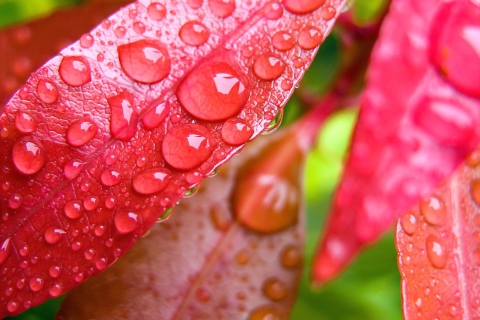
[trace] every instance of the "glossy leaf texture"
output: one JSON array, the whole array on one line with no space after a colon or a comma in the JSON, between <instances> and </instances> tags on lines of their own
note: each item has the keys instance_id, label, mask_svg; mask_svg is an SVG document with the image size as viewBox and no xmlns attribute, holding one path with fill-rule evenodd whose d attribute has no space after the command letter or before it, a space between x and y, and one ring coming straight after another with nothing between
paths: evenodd
<instances>
[{"instance_id":1,"label":"glossy leaf texture","mask_svg":"<svg viewBox=\"0 0 480 320\"><path fill-rule=\"evenodd\" d=\"M480 187L479 154L477 150L455 173L452 177L400 219L397 226L396 237L396 244L398 252L398 262L402 279L403 311L406 319L475 319L480 317L479 301L480 269Z\"/></svg>"},{"instance_id":2,"label":"glossy leaf texture","mask_svg":"<svg viewBox=\"0 0 480 320\"><path fill-rule=\"evenodd\" d=\"M0 113L3 112L4 106L8 100L26 81L29 75L65 47L71 44L82 35L90 30L122 6L130 2L125 0L120 1L100 1L78 7L60 10L47 17L33 21L24 25L10 27L0 31Z\"/></svg>"},{"instance_id":3,"label":"glossy leaf texture","mask_svg":"<svg viewBox=\"0 0 480 320\"><path fill-rule=\"evenodd\" d=\"M336 193L326 232L319 248L313 272L313 281L320 284L337 275L356 255L362 247L373 242L390 227L393 221L422 197L426 195L454 170L480 142L479 76L480 54L477 41L480 28L480 6L477 1L465 0L451 2L435 1L398 1L393 1L372 56L367 82L362 101L362 108L342 182Z\"/></svg>"},{"instance_id":4,"label":"glossy leaf texture","mask_svg":"<svg viewBox=\"0 0 480 320\"><path fill-rule=\"evenodd\" d=\"M149 234L138 242L127 255L105 272L91 279L69 293L57 317L64 320L83 319L131 319L135 318L156 319L287 319L295 298L303 263L304 227L303 204L301 176L307 148L302 149L316 132L316 127L309 126L306 132L305 121L256 141L226 165L215 178L204 180L196 196L181 201L169 220L154 226Z\"/></svg>"},{"instance_id":5,"label":"glossy leaf texture","mask_svg":"<svg viewBox=\"0 0 480 320\"><path fill-rule=\"evenodd\" d=\"M2 245L0 287L1 316L17 314L52 297L56 297L107 267L123 254L190 189L240 150L247 141L262 132L281 110L316 53L316 49L330 30L343 1L315 1L301 4L294 1L234 1L178 2L156 2L140 0L122 9L68 47L33 74L7 104L0 120L1 140L0 204L1 208L0 241Z\"/></svg>"}]
</instances>

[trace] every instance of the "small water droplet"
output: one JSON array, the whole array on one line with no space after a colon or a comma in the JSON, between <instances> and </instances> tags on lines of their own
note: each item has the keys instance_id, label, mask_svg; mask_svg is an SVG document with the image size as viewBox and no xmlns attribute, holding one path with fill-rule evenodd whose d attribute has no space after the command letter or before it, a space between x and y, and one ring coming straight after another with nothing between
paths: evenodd
<instances>
[{"instance_id":1,"label":"small water droplet","mask_svg":"<svg viewBox=\"0 0 480 320\"><path fill-rule=\"evenodd\" d=\"M86 144L94 138L96 134L98 129L96 125L90 119L84 118L77 121L70 125L66 133L66 139L68 143L72 146L76 147L80 147Z\"/></svg>"},{"instance_id":2,"label":"small water droplet","mask_svg":"<svg viewBox=\"0 0 480 320\"><path fill-rule=\"evenodd\" d=\"M281 84L282 89L286 91L290 90L293 86L293 82L289 79L284 79Z\"/></svg>"},{"instance_id":3,"label":"small water droplet","mask_svg":"<svg viewBox=\"0 0 480 320\"><path fill-rule=\"evenodd\" d=\"M233 52L229 51L224 51L206 61L196 68L182 81L177 90L177 96L183 107L192 115L200 119L208 121L213 121L224 120L237 115L244 107L249 98L250 90L248 80L244 74L236 70L235 64L231 61Z\"/></svg>"},{"instance_id":4,"label":"small water droplet","mask_svg":"<svg viewBox=\"0 0 480 320\"><path fill-rule=\"evenodd\" d=\"M91 211L95 210L99 205L99 198L96 196L89 196L84 200L83 204L86 210Z\"/></svg>"},{"instance_id":5,"label":"small water droplet","mask_svg":"<svg viewBox=\"0 0 480 320\"><path fill-rule=\"evenodd\" d=\"M84 280L84 276L83 273L79 273L74 276L74 280L79 283L83 281Z\"/></svg>"},{"instance_id":6,"label":"small water droplet","mask_svg":"<svg viewBox=\"0 0 480 320\"><path fill-rule=\"evenodd\" d=\"M85 250L84 255L85 259L88 260L92 260L94 258L95 254L95 250L90 248L90 249Z\"/></svg>"},{"instance_id":7,"label":"small water droplet","mask_svg":"<svg viewBox=\"0 0 480 320\"><path fill-rule=\"evenodd\" d=\"M49 292L50 296L55 298L56 297L60 296L63 292L63 286L60 284L54 284L49 288Z\"/></svg>"},{"instance_id":8,"label":"small water droplet","mask_svg":"<svg viewBox=\"0 0 480 320\"><path fill-rule=\"evenodd\" d=\"M152 40L140 40L127 44L118 46L118 51L120 63L125 73L132 79L139 82L148 84L158 82L165 78L170 73L171 63L167 48L160 42Z\"/></svg>"},{"instance_id":9,"label":"small water droplet","mask_svg":"<svg viewBox=\"0 0 480 320\"><path fill-rule=\"evenodd\" d=\"M95 266L97 269L98 270L102 270L106 268L107 264L107 262L105 258L102 258L95 261Z\"/></svg>"},{"instance_id":10,"label":"small water droplet","mask_svg":"<svg viewBox=\"0 0 480 320\"><path fill-rule=\"evenodd\" d=\"M269 2L265 4L264 9L265 17L270 20L277 20L281 18L283 14L283 8L279 2L279 1L274 0Z\"/></svg>"},{"instance_id":11,"label":"small water droplet","mask_svg":"<svg viewBox=\"0 0 480 320\"><path fill-rule=\"evenodd\" d=\"M295 14L306 14L314 11L321 7L326 1L327 0L283 0L283 4L288 11Z\"/></svg>"},{"instance_id":12,"label":"small water droplet","mask_svg":"<svg viewBox=\"0 0 480 320\"><path fill-rule=\"evenodd\" d=\"M55 83L47 79L40 79L37 85L37 90L38 98L43 102L47 104L51 104L57 101L59 95L57 87Z\"/></svg>"},{"instance_id":13,"label":"small water droplet","mask_svg":"<svg viewBox=\"0 0 480 320\"><path fill-rule=\"evenodd\" d=\"M11 246L10 244L11 238L7 238L2 244L0 248L0 265L4 263L7 259L9 255L11 250Z\"/></svg>"},{"instance_id":14,"label":"small water droplet","mask_svg":"<svg viewBox=\"0 0 480 320\"><path fill-rule=\"evenodd\" d=\"M270 278L265 281L262 288L264 293L270 300L275 301L279 301L285 299L288 293L288 289L284 282L276 278Z\"/></svg>"},{"instance_id":15,"label":"small water droplet","mask_svg":"<svg viewBox=\"0 0 480 320\"><path fill-rule=\"evenodd\" d=\"M166 9L164 5L160 3L156 2L152 2L147 8L147 13L149 17L150 18L155 21L159 21L163 20L166 16Z\"/></svg>"},{"instance_id":16,"label":"small water droplet","mask_svg":"<svg viewBox=\"0 0 480 320\"><path fill-rule=\"evenodd\" d=\"M237 264L241 265L245 265L249 262L250 258L250 256L247 250L243 249L237 253L235 257Z\"/></svg>"},{"instance_id":17,"label":"small water droplet","mask_svg":"<svg viewBox=\"0 0 480 320\"><path fill-rule=\"evenodd\" d=\"M280 126L282 122L283 118L283 109L280 109L274 119L271 121L267 128L266 128L262 134L270 134L276 131Z\"/></svg>"},{"instance_id":18,"label":"small water droplet","mask_svg":"<svg viewBox=\"0 0 480 320\"><path fill-rule=\"evenodd\" d=\"M139 34L143 34L146 30L146 29L145 25L141 22L135 22L133 25L133 29L135 33Z\"/></svg>"},{"instance_id":19,"label":"small water droplet","mask_svg":"<svg viewBox=\"0 0 480 320\"><path fill-rule=\"evenodd\" d=\"M336 9L333 7L329 5L322 7L321 15L322 19L327 20L327 21L333 19L336 15Z\"/></svg>"},{"instance_id":20,"label":"small water droplet","mask_svg":"<svg viewBox=\"0 0 480 320\"><path fill-rule=\"evenodd\" d=\"M298 37L298 43L300 47L306 50L314 49L315 48L320 45L323 40L323 34L318 28L311 26L304 28L300 30Z\"/></svg>"},{"instance_id":21,"label":"small water droplet","mask_svg":"<svg viewBox=\"0 0 480 320\"><path fill-rule=\"evenodd\" d=\"M19 250L20 255L23 257L24 257L28 254L29 250L27 246L26 245L22 247Z\"/></svg>"},{"instance_id":22,"label":"small water droplet","mask_svg":"<svg viewBox=\"0 0 480 320\"><path fill-rule=\"evenodd\" d=\"M276 33L275 33L272 38L272 44L277 50L282 51L287 51L291 49L295 46L296 42L296 40L289 32L285 31L280 31Z\"/></svg>"},{"instance_id":23,"label":"small water droplet","mask_svg":"<svg viewBox=\"0 0 480 320\"><path fill-rule=\"evenodd\" d=\"M9 199L9 207L14 210L19 208L21 206L22 202L22 196L17 194L13 194L15 195L11 195Z\"/></svg>"},{"instance_id":24,"label":"small water droplet","mask_svg":"<svg viewBox=\"0 0 480 320\"><path fill-rule=\"evenodd\" d=\"M198 186L195 186L186 191L184 195L184 198L188 198L194 196L197 192L198 194L199 188L200 190L200 185L196 185Z\"/></svg>"},{"instance_id":25,"label":"small water droplet","mask_svg":"<svg viewBox=\"0 0 480 320\"><path fill-rule=\"evenodd\" d=\"M88 61L85 57L77 56L67 56L62 59L59 69L60 76L64 82L68 85L76 87L84 85L91 81L91 72L90 65Z\"/></svg>"},{"instance_id":26,"label":"small water droplet","mask_svg":"<svg viewBox=\"0 0 480 320\"><path fill-rule=\"evenodd\" d=\"M230 118L223 124L221 133L222 135L222 139L227 143L233 145L239 145L245 143L250 139L253 134L253 129L245 120L238 118Z\"/></svg>"},{"instance_id":27,"label":"small water droplet","mask_svg":"<svg viewBox=\"0 0 480 320\"><path fill-rule=\"evenodd\" d=\"M187 4L193 9L196 9L200 8L203 4L203 0L186 0Z\"/></svg>"},{"instance_id":28,"label":"small water droplet","mask_svg":"<svg viewBox=\"0 0 480 320\"><path fill-rule=\"evenodd\" d=\"M52 227L50 228L48 228L45 232L45 241L50 244L54 244L61 240L62 238L66 233L64 230Z\"/></svg>"},{"instance_id":29,"label":"small water droplet","mask_svg":"<svg viewBox=\"0 0 480 320\"><path fill-rule=\"evenodd\" d=\"M114 32L116 37L119 38L123 38L126 34L126 28L122 26L120 26L116 28Z\"/></svg>"},{"instance_id":30,"label":"small water droplet","mask_svg":"<svg viewBox=\"0 0 480 320\"><path fill-rule=\"evenodd\" d=\"M428 198L421 201L420 205L420 209L426 221L432 225L436 225L442 223L446 218L446 211L445 207L443 203L438 197L433 196Z\"/></svg>"},{"instance_id":31,"label":"small water droplet","mask_svg":"<svg viewBox=\"0 0 480 320\"><path fill-rule=\"evenodd\" d=\"M113 136L118 139L125 141L127 141L134 137L137 131L138 115L133 106L134 97L131 93L127 92L122 92L115 96L108 98L107 100L111 109L111 116L110 129Z\"/></svg>"},{"instance_id":32,"label":"small water droplet","mask_svg":"<svg viewBox=\"0 0 480 320\"><path fill-rule=\"evenodd\" d=\"M177 169L182 170L188 170L193 169L201 165L209 158L213 151L213 139L210 133L202 126L195 124L188 124L178 126L168 131L164 138L162 145L162 151L164 158L168 164Z\"/></svg>"},{"instance_id":33,"label":"small water droplet","mask_svg":"<svg viewBox=\"0 0 480 320\"><path fill-rule=\"evenodd\" d=\"M30 279L29 284L30 289L34 292L38 292L43 289L44 285L44 280L41 278L35 277Z\"/></svg>"},{"instance_id":34,"label":"small water droplet","mask_svg":"<svg viewBox=\"0 0 480 320\"><path fill-rule=\"evenodd\" d=\"M166 208L163 214L157 219L157 223L161 223L169 219L171 216L173 212L173 207L168 207L170 208Z\"/></svg>"},{"instance_id":35,"label":"small water droplet","mask_svg":"<svg viewBox=\"0 0 480 320\"><path fill-rule=\"evenodd\" d=\"M71 160L66 163L64 167L64 174L66 178L70 180L75 178L82 172L84 165L84 163L78 160Z\"/></svg>"},{"instance_id":36,"label":"small water droplet","mask_svg":"<svg viewBox=\"0 0 480 320\"><path fill-rule=\"evenodd\" d=\"M114 221L117 231L122 234L126 234L132 232L139 227L140 222L139 220L139 216L135 213L131 211L126 210L122 210L115 213Z\"/></svg>"},{"instance_id":37,"label":"small water droplet","mask_svg":"<svg viewBox=\"0 0 480 320\"><path fill-rule=\"evenodd\" d=\"M229 16L235 11L236 7L235 0L209 0L208 5L213 14L219 17L224 18L225 18Z\"/></svg>"},{"instance_id":38,"label":"small water droplet","mask_svg":"<svg viewBox=\"0 0 480 320\"><path fill-rule=\"evenodd\" d=\"M280 258L282 265L286 268L291 269L295 269L300 267L302 263L302 254L299 248L295 246L291 245L288 246L282 250Z\"/></svg>"},{"instance_id":39,"label":"small water droplet","mask_svg":"<svg viewBox=\"0 0 480 320\"><path fill-rule=\"evenodd\" d=\"M146 129L151 130L156 128L165 121L170 112L170 108L169 104L162 99L158 100L154 100L147 108L147 110L143 116L141 120Z\"/></svg>"},{"instance_id":40,"label":"small water droplet","mask_svg":"<svg viewBox=\"0 0 480 320\"><path fill-rule=\"evenodd\" d=\"M436 237L432 235L428 235L426 239L426 249L428 258L434 267L441 269L445 267L447 260L447 254L441 240Z\"/></svg>"},{"instance_id":41,"label":"small water droplet","mask_svg":"<svg viewBox=\"0 0 480 320\"><path fill-rule=\"evenodd\" d=\"M13 162L18 171L26 175L34 174L41 170L44 165L46 161L46 155L43 147L40 142L34 141L27 138L16 141L13 147L12 154Z\"/></svg>"},{"instance_id":42,"label":"small water droplet","mask_svg":"<svg viewBox=\"0 0 480 320\"><path fill-rule=\"evenodd\" d=\"M285 320L285 317L283 317L281 311L275 307L271 305L265 305L257 308L253 310L250 314L248 318L248 320Z\"/></svg>"},{"instance_id":43,"label":"small water droplet","mask_svg":"<svg viewBox=\"0 0 480 320\"><path fill-rule=\"evenodd\" d=\"M284 61L280 57L275 54L271 53L266 53L259 55L256 59L254 63L253 70L256 76L261 79L269 81L270 80L274 80L280 77L283 73L285 69L286 65Z\"/></svg>"},{"instance_id":44,"label":"small water droplet","mask_svg":"<svg viewBox=\"0 0 480 320\"><path fill-rule=\"evenodd\" d=\"M197 21L189 21L182 26L179 32L180 37L183 42L189 45L195 46L199 46L205 43L208 39L210 35L210 31L206 27L206 26L201 23Z\"/></svg>"},{"instance_id":45,"label":"small water droplet","mask_svg":"<svg viewBox=\"0 0 480 320\"><path fill-rule=\"evenodd\" d=\"M26 283L25 279L19 279L17 282L16 286L18 289L22 289L24 288Z\"/></svg>"},{"instance_id":46,"label":"small water droplet","mask_svg":"<svg viewBox=\"0 0 480 320\"><path fill-rule=\"evenodd\" d=\"M7 310L11 313L15 312L18 309L19 305L17 301L11 300L9 302L8 300L7 306Z\"/></svg>"},{"instance_id":47,"label":"small water droplet","mask_svg":"<svg viewBox=\"0 0 480 320\"><path fill-rule=\"evenodd\" d=\"M109 29L111 27L111 23L108 19L104 19L106 20L103 20L101 24L102 28L107 29Z\"/></svg>"},{"instance_id":48,"label":"small water droplet","mask_svg":"<svg viewBox=\"0 0 480 320\"><path fill-rule=\"evenodd\" d=\"M17 129L23 133L30 133L34 131L36 129L37 125L36 121L28 114L20 111L19 110L16 114L15 119L15 125Z\"/></svg>"},{"instance_id":49,"label":"small water droplet","mask_svg":"<svg viewBox=\"0 0 480 320\"><path fill-rule=\"evenodd\" d=\"M103 236L105 232L106 229L105 226L96 226L94 230L95 235L98 236Z\"/></svg>"},{"instance_id":50,"label":"small water droplet","mask_svg":"<svg viewBox=\"0 0 480 320\"><path fill-rule=\"evenodd\" d=\"M50 266L49 271L49 273L52 278L56 278L60 275L61 271L61 268L58 266Z\"/></svg>"},{"instance_id":51,"label":"small water droplet","mask_svg":"<svg viewBox=\"0 0 480 320\"><path fill-rule=\"evenodd\" d=\"M116 202L114 198L110 197L105 200L105 206L110 209L114 208Z\"/></svg>"},{"instance_id":52,"label":"small water droplet","mask_svg":"<svg viewBox=\"0 0 480 320\"><path fill-rule=\"evenodd\" d=\"M165 189L168 185L171 179L171 173L167 169L159 168L157 169L152 169L146 170L142 172L135 176L132 181L132 185L135 191L141 194L145 194L147 195L157 193Z\"/></svg>"},{"instance_id":53,"label":"small water droplet","mask_svg":"<svg viewBox=\"0 0 480 320\"><path fill-rule=\"evenodd\" d=\"M101 182L106 186L112 186L116 185L121 182L121 178L120 173L114 170L106 169L101 175Z\"/></svg>"},{"instance_id":54,"label":"small water droplet","mask_svg":"<svg viewBox=\"0 0 480 320\"><path fill-rule=\"evenodd\" d=\"M414 214L410 213L407 213L401 217L401 221L400 221L402 228L406 234L411 235L417 230L418 226L417 219Z\"/></svg>"},{"instance_id":55,"label":"small water droplet","mask_svg":"<svg viewBox=\"0 0 480 320\"><path fill-rule=\"evenodd\" d=\"M88 48L92 47L94 43L94 39L92 35L89 33L85 33L87 34L83 34L80 39L80 45L84 48Z\"/></svg>"}]
</instances>

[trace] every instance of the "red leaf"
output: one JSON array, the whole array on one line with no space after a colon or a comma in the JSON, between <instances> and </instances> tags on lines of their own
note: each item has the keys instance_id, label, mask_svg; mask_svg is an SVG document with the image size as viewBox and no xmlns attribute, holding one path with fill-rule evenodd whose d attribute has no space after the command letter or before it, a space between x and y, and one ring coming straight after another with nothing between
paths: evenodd
<instances>
[{"instance_id":1,"label":"red leaf","mask_svg":"<svg viewBox=\"0 0 480 320\"><path fill-rule=\"evenodd\" d=\"M294 37L305 28L315 27L326 36L335 21L322 19L322 10L339 9L343 1L335 0L325 4L321 1L305 15L292 14L293 9L286 3L284 7L276 1L224 2L210 1L195 9L180 2L161 4L143 0L125 7L40 68L8 103L0 120L2 146L0 157L2 163L0 201L3 222L0 226L0 243L5 243L0 280L0 316L18 313L51 297L55 297L102 270L117 259L189 190L242 148L243 142L234 146L222 141L224 117L238 117L250 126L253 137L259 134L272 120L290 96L294 87L287 90L282 89L282 81L296 85L317 51L304 49L300 43L288 51L277 50L271 45L270 34L287 29ZM190 21L197 21L211 32L207 42L199 46L187 45L177 35L183 25ZM27 133L15 125L17 113L34 128ZM42 99L39 90L41 80L49 80L48 99ZM189 95L183 88L193 81L204 86L195 90L196 96ZM159 104L165 104L170 112L162 123L157 112ZM234 105L243 99L244 92L249 92L247 103L240 108ZM157 193L152 194L147 183L155 179ZM228 116L214 111L226 106L229 110ZM145 120L155 110L155 119ZM200 113L206 115L199 120L193 116ZM211 102L210 109L204 107L207 100ZM90 141L93 126L97 131ZM45 241L54 234L55 241ZM227 132L232 137L237 133ZM67 138L72 133L75 139Z\"/></svg>"},{"instance_id":2,"label":"red leaf","mask_svg":"<svg viewBox=\"0 0 480 320\"><path fill-rule=\"evenodd\" d=\"M479 105L480 59L477 43L470 37L480 29L480 6L471 1L464 0L445 3L432 0L419 2L412 1L394 1L382 29L381 35L374 51L362 104L362 111L354 136L352 148L343 180L336 195L327 231L319 250L314 268L314 281L321 283L338 274L363 246L374 241L387 230L395 219L449 175L480 142L480 116Z\"/></svg>"},{"instance_id":3,"label":"red leaf","mask_svg":"<svg viewBox=\"0 0 480 320\"><path fill-rule=\"evenodd\" d=\"M316 130L305 121L288 129L255 142L225 166L217 177L205 181L195 197L183 200L169 220L153 227L150 234L138 242L127 255L102 274L91 279L69 293L58 315L57 319L203 319L286 319L294 301L301 271L304 228L301 191L301 169L307 150L300 147L309 143ZM323 117L313 120L317 124Z\"/></svg>"},{"instance_id":4,"label":"red leaf","mask_svg":"<svg viewBox=\"0 0 480 320\"><path fill-rule=\"evenodd\" d=\"M425 199L400 219L397 225L396 244L399 253L398 262L402 279L403 301L403 310L406 319L475 319L480 317L479 301L480 269L480 206L480 172L478 166L478 153L469 159L470 166L464 165L445 183L434 191L433 195Z\"/></svg>"}]
</instances>

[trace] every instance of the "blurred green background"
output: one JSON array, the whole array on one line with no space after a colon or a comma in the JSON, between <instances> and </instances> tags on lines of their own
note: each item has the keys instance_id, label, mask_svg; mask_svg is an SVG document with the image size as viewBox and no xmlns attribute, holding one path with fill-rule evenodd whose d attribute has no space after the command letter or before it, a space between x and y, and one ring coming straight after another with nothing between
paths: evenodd
<instances>
[{"instance_id":1,"label":"blurred green background","mask_svg":"<svg viewBox=\"0 0 480 320\"><path fill-rule=\"evenodd\" d=\"M391 320L402 319L400 295L400 278L397 268L395 251L392 233L387 234L380 242L363 253L355 263L339 278L319 290L312 290L308 281L310 264L330 202L331 196L340 174L345 153L348 145L351 132L357 116L357 111L353 108L333 115L326 124L320 134L316 145L307 160L305 171L305 190L307 218L306 264L298 298L290 320ZM52 12L66 6L79 5L85 2L81 0L0 0L0 29L14 24L18 24L47 15ZM340 48L338 35L332 34L322 46L312 66L301 84L302 89L316 93L324 91L332 80L340 63ZM350 9L357 24L363 25L376 18L385 7L387 0L357 0ZM53 319L61 299L52 300L17 317L8 319L37 320ZM285 108L284 125L292 122L302 113L299 100L295 95Z\"/></svg>"}]
</instances>

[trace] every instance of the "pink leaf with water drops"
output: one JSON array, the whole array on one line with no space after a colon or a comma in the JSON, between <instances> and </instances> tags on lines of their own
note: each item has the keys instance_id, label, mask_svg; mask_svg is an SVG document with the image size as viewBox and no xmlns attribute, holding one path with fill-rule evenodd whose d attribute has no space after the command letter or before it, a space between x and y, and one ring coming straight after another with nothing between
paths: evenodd
<instances>
[{"instance_id":1,"label":"pink leaf with water drops","mask_svg":"<svg viewBox=\"0 0 480 320\"><path fill-rule=\"evenodd\" d=\"M2 164L0 198L2 217L0 240L3 244L0 286L1 316L18 313L51 297L55 297L101 271L121 256L190 189L214 172L216 168L242 149L245 143L262 132L281 110L316 53L316 48L304 46L306 42L320 43L331 29L335 16L324 18L323 11L338 11L344 0L317 1L302 12L293 2L262 1L222 1L192 2L192 6L177 2L159 2L140 0L122 9L68 47L33 74L7 104L0 120L2 146L0 160ZM270 38L280 29L299 39L304 29L317 28L310 41L304 37L289 50L277 50Z\"/></svg>"},{"instance_id":2,"label":"pink leaf with water drops","mask_svg":"<svg viewBox=\"0 0 480 320\"><path fill-rule=\"evenodd\" d=\"M322 283L337 275L356 255L362 247L373 242L390 227L395 219L449 175L480 142L480 111L478 107L480 90L480 54L475 36L480 28L480 5L478 1L464 0L450 2L402 0L393 1L372 57L367 84L363 97L361 114L355 133L343 180L336 194L329 223L318 253L313 272L314 282Z\"/></svg>"},{"instance_id":3,"label":"pink leaf with water drops","mask_svg":"<svg viewBox=\"0 0 480 320\"><path fill-rule=\"evenodd\" d=\"M403 311L406 319L475 319L480 317L478 286L480 282L480 186L479 155L478 151L468 159L467 164L462 165L449 180L442 184L431 196L426 198L401 218L397 225L396 238L396 245L399 253L398 262L402 279Z\"/></svg>"}]
</instances>

